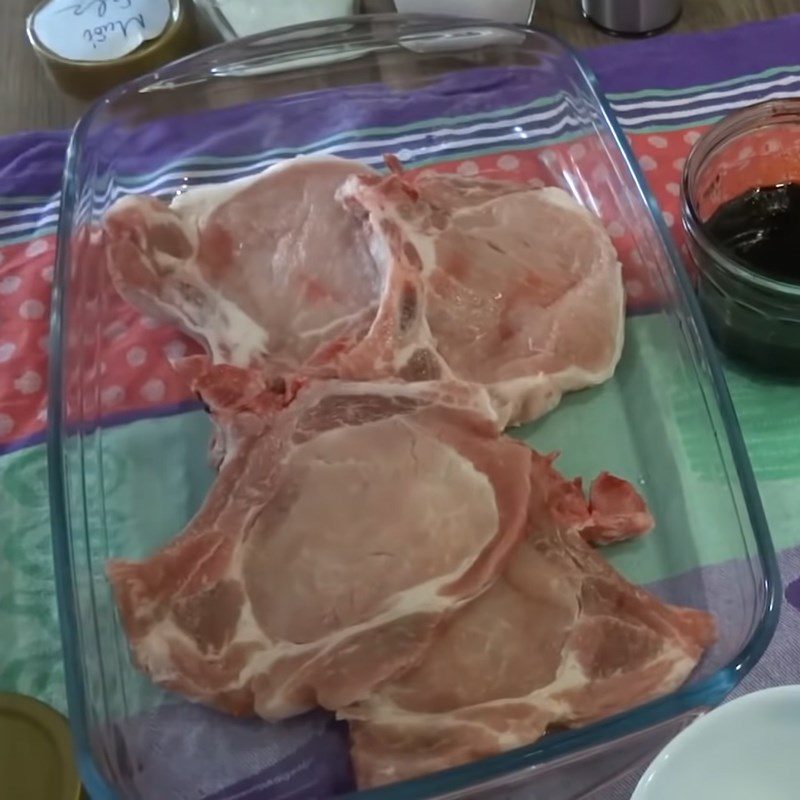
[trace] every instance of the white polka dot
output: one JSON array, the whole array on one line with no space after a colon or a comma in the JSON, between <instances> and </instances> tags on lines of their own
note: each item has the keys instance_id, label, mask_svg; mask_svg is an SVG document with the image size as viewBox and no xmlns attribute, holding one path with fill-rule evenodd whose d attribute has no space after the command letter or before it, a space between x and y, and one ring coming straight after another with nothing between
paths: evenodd
<instances>
[{"instance_id":1,"label":"white polka dot","mask_svg":"<svg viewBox=\"0 0 800 800\"><path fill-rule=\"evenodd\" d=\"M615 220L608 224L606 229L609 235L613 238L618 238L624 236L626 232L624 225L620 222Z\"/></svg>"},{"instance_id":2,"label":"white polka dot","mask_svg":"<svg viewBox=\"0 0 800 800\"><path fill-rule=\"evenodd\" d=\"M147 351L142 347L136 346L129 349L126 355L126 359L129 365L133 367L138 367L145 363L147 356Z\"/></svg>"},{"instance_id":3,"label":"white polka dot","mask_svg":"<svg viewBox=\"0 0 800 800\"><path fill-rule=\"evenodd\" d=\"M682 172L686 162L686 158L684 156L673 161L673 166L677 171Z\"/></svg>"},{"instance_id":4,"label":"white polka dot","mask_svg":"<svg viewBox=\"0 0 800 800\"><path fill-rule=\"evenodd\" d=\"M4 436L11 432L14 427L14 423L11 417L5 414L0 413L0 436Z\"/></svg>"},{"instance_id":5,"label":"white polka dot","mask_svg":"<svg viewBox=\"0 0 800 800\"><path fill-rule=\"evenodd\" d=\"M781 149L781 142L775 139L769 139L763 146L763 152L766 154L773 154L779 152Z\"/></svg>"},{"instance_id":6,"label":"white polka dot","mask_svg":"<svg viewBox=\"0 0 800 800\"><path fill-rule=\"evenodd\" d=\"M103 335L107 338L111 340L117 339L127 332L127 326L119 320L115 320L106 326L103 330Z\"/></svg>"},{"instance_id":7,"label":"white polka dot","mask_svg":"<svg viewBox=\"0 0 800 800\"><path fill-rule=\"evenodd\" d=\"M680 188L679 184L672 182L666 184L666 189L669 194L675 197L678 197L680 193Z\"/></svg>"},{"instance_id":8,"label":"white polka dot","mask_svg":"<svg viewBox=\"0 0 800 800\"><path fill-rule=\"evenodd\" d=\"M675 220L673 214L668 211L663 211L663 217L666 224L671 227L675 224Z\"/></svg>"},{"instance_id":9,"label":"white polka dot","mask_svg":"<svg viewBox=\"0 0 800 800\"><path fill-rule=\"evenodd\" d=\"M518 157L508 154L498 157L497 165L501 170L508 171L513 171L518 169L520 163Z\"/></svg>"},{"instance_id":10,"label":"white polka dot","mask_svg":"<svg viewBox=\"0 0 800 800\"><path fill-rule=\"evenodd\" d=\"M49 250L49 245L47 241L42 239L37 239L29 244L26 248L24 254L28 258L34 258L41 255Z\"/></svg>"},{"instance_id":11,"label":"white polka dot","mask_svg":"<svg viewBox=\"0 0 800 800\"><path fill-rule=\"evenodd\" d=\"M39 338L38 343L39 347L45 352L49 352L50 344L50 339L48 335L46 335Z\"/></svg>"},{"instance_id":12,"label":"white polka dot","mask_svg":"<svg viewBox=\"0 0 800 800\"><path fill-rule=\"evenodd\" d=\"M645 154L638 160L643 170L648 171L654 171L657 167L657 162L649 155Z\"/></svg>"},{"instance_id":13,"label":"white polka dot","mask_svg":"<svg viewBox=\"0 0 800 800\"><path fill-rule=\"evenodd\" d=\"M626 292L628 296L634 299L641 297L644 292L644 287L641 281L637 280L631 280L626 283Z\"/></svg>"},{"instance_id":14,"label":"white polka dot","mask_svg":"<svg viewBox=\"0 0 800 800\"><path fill-rule=\"evenodd\" d=\"M549 150L543 150L540 154L539 158L545 165L550 166L554 165L558 161L558 157L553 151Z\"/></svg>"},{"instance_id":15,"label":"white polka dot","mask_svg":"<svg viewBox=\"0 0 800 800\"><path fill-rule=\"evenodd\" d=\"M101 392L101 401L104 406L111 406L116 405L122 401L124 397L124 390L119 386L114 385L108 387Z\"/></svg>"},{"instance_id":16,"label":"white polka dot","mask_svg":"<svg viewBox=\"0 0 800 800\"><path fill-rule=\"evenodd\" d=\"M42 318L45 313L45 306L41 301L34 299L27 299L21 303L19 310L20 316L29 320Z\"/></svg>"},{"instance_id":17,"label":"white polka dot","mask_svg":"<svg viewBox=\"0 0 800 800\"><path fill-rule=\"evenodd\" d=\"M578 142L573 144L569 146L568 151L574 160L580 160L585 157L587 152L585 147L583 143Z\"/></svg>"},{"instance_id":18,"label":"white polka dot","mask_svg":"<svg viewBox=\"0 0 800 800\"><path fill-rule=\"evenodd\" d=\"M149 329L155 329L161 326L160 321L150 317L142 317L141 324L144 328Z\"/></svg>"},{"instance_id":19,"label":"white polka dot","mask_svg":"<svg viewBox=\"0 0 800 800\"><path fill-rule=\"evenodd\" d=\"M456 171L461 175L466 177L477 175L479 171L479 168L476 162L467 160L469 161L464 161L459 164Z\"/></svg>"},{"instance_id":20,"label":"white polka dot","mask_svg":"<svg viewBox=\"0 0 800 800\"><path fill-rule=\"evenodd\" d=\"M185 342L178 340L174 340L165 345L163 349L165 354L170 359L179 359L185 355L187 348Z\"/></svg>"},{"instance_id":21,"label":"white polka dot","mask_svg":"<svg viewBox=\"0 0 800 800\"><path fill-rule=\"evenodd\" d=\"M9 361L17 349L15 344L11 342L4 342L0 344L0 363L4 363Z\"/></svg>"},{"instance_id":22,"label":"white polka dot","mask_svg":"<svg viewBox=\"0 0 800 800\"><path fill-rule=\"evenodd\" d=\"M9 276L0 281L0 294L5 295L9 295L18 290L22 283L22 279L18 276Z\"/></svg>"},{"instance_id":23,"label":"white polka dot","mask_svg":"<svg viewBox=\"0 0 800 800\"><path fill-rule=\"evenodd\" d=\"M650 145L658 149L664 149L668 147L668 142L666 138L662 136L654 135L648 137L647 140Z\"/></svg>"},{"instance_id":24,"label":"white polka dot","mask_svg":"<svg viewBox=\"0 0 800 800\"><path fill-rule=\"evenodd\" d=\"M543 180L539 178L533 178L528 180L528 185L534 188L542 188L546 185Z\"/></svg>"},{"instance_id":25,"label":"white polka dot","mask_svg":"<svg viewBox=\"0 0 800 800\"><path fill-rule=\"evenodd\" d=\"M755 155L755 151L753 147L749 146L745 146L738 152L737 159L742 161L747 160L751 158Z\"/></svg>"},{"instance_id":26,"label":"white polka dot","mask_svg":"<svg viewBox=\"0 0 800 800\"><path fill-rule=\"evenodd\" d=\"M689 145L693 145L701 138L701 134L698 131L692 130L686 132L683 136L684 141Z\"/></svg>"},{"instance_id":27,"label":"white polka dot","mask_svg":"<svg viewBox=\"0 0 800 800\"><path fill-rule=\"evenodd\" d=\"M32 394L40 390L42 385L42 378L38 373L29 370L22 374L19 378L14 381L14 386L21 394Z\"/></svg>"},{"instance_id":28,"label":"white polka dot","mask_svg":"<svg viewBox=\"0 0 800 800\"><path fill-rule=\"evenodd\" d=\"M630 260L633 265L637 266L641 266L643 262L642 257L638 249L633 249L630 254Z\"/></svg>"},{"instance_id":29,"label":"white polka dot","mask_svg":"<svg viewBox=\"0 0 800 800\"><path fill-rule=\"evenodd\" d=\"M51 264L51 266L44 267L41 271L41 276L46 282L51 283L53 279L54 273L54 268Z\"/></svg>"},{"instance_id":30,"label":"white polka dot","mask_svg":"<svg viewBox=\"0 0 800 800\"><path fill-rule=\"evenodd\" d=\"M139 393L147 400L153 402L162 400L166 392L166 388L164 382L159 379L151 379L144 384Z\"/></svg>"}]
</instances>

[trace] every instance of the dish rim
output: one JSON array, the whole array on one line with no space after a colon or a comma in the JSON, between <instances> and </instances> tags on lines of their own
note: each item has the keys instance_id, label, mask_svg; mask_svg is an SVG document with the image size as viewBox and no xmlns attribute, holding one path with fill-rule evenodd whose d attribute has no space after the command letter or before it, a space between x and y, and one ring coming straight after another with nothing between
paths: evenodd
<instances>
[{"instance_id":1,"label":"dish rim","mask_svg":"<svg viewBox=\"0 0 800 800\"><path fill-rule=\"evenodd\" d=\"M384 787L341 794L343 800L421 800L467 789L477 789L500 778L643 731L695 710L716 706L744 677L765 651L775 630L779 614L780 578L772 540L754 475L722 369L689 279L653 194L646 187L645 177L593 71L585 64L576 50L558 37L534 27L435 15L380 14L345 17L294 26L217 45L167 65L166 73L213 56L262 41L266 51L271 41L297 43L296 34L316 29L334 38L337 25L362 23L368 19L396 25L411 22L437 23L443 28L491 27L500 31L532 33L562 49L571 58L596 104L653 222L708 369L710 382L731 454L763 574L764 611L748 639L736 656L709 676L641 706L573 731L553 734L530 745L436 773ZM74 127L68 146L60 204L51 313L47 450L53 555L69 714L82 781L94 800L117 800L120 796L93 761L85 707L86 692L77 651L79 628L74 605L73 566L70 548L69 511L64 462L63 378L65 289L70 259L69 249L77 190L77 170L85 135L101 108L161 76L159 70L113 89L94 103Z\"/></svg>"}]
</instances>

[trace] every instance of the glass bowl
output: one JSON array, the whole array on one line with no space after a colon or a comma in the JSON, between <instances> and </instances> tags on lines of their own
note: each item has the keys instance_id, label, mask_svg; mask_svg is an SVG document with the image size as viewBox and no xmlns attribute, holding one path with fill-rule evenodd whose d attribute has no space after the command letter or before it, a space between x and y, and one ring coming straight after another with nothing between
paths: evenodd
<instances>
[{"instance_id":1,"label":"glass bowl","mask_svg":"<svg viewBox=\"0 0 800 800\"><path fill-rule=\"evenodd\" d=\"M311 152L338 153L380 166L383 154L392 151L411 169L439 169L560 186L602 218L620 253L628 295L625 350L616 375L603 386L571 395L549 416L514 432L542 451L560 450L564 474L591 477L606 468L638 483L659 523L653 535L605 551L616 567L666 600L709 609L719 620L719 639L686 685L659 700L578 730L553 734L526 747L420 779L362 793L363 798L506 798L540 796L558 800L581 797L649 757L693 718L721 701L760 657L776 626L779 579L769 533L725 382L690 287L657 207L593 77L570 50L547 34L512 25L447 18L387 16L349 18L288 29L229 43L179 62L108 94L79 122L70 145L61 208L53 311L49 455L54 549L70 711L83 779L92 798L313 799L352 791L343 729L321 713L278 724L231 719L158 690L132 666L104 570L109 557L140 558L176 534L200 505L212 477L206 456L211 425L197 402L172 374L164 354L187 352L189 341L125 305L113 291L104 263L101 218L112 201L129 192L151 192L168 199L194 186L251 174L284 157ZM726 563L722 581L701 567Z\"/></svg>"},{"instance_id":2,"label":"glass bowl","mask_svg":"<svg viewBox=\"0 0 800 800\"><path fill-rule=\"evenodd\" d=\"M706 228L709 220L722 205L753 189L800 182L800 99L762 102L733 113L715 125L697 142L685 164L682 186L682 213L689 249L696 268L698 297L708 325L717 344L725 354L759 370L794 377L800 376L800 271L796 282L777 279L755 270L747 262L715 239Z\"/></svg>"}]
</instances>

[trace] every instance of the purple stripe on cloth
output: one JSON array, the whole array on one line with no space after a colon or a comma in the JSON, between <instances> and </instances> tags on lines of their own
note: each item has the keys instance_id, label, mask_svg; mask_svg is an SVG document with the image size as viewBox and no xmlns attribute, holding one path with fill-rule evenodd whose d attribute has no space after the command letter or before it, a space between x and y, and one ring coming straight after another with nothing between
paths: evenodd
<instances>
[{"instance_id":1,"label":"purple stripe on cloth","mask_svg":"<svg viewBox=\"0 0 800 800\"><path fill-rule=\"evenodd\" d=\"M497 112L553 94L552 82L541 69L522 67L492 67L447 74L426 86L401 91L384 84L363 84L304 93L220 109L206 110L162 119L133 131L111 124L93 135L90 148L101 164L113 164L115 171L127 175L152 172L179 158L185 161L194 157L241 157L277 148L312 148L329 137L377 127L395 127L439 117L444 113L449 118ZM120 152L118 142L124 138L129 142L130 153ZM550 68L558 70L556 58Z\"/></svg>"},{"instance_id":2,"label":"purple stripe on cloth","mask_svg":"<svg viewBox=\"0 0 800 800\"><path fill-rule=\"evenodd\" d=\"M106 750L104 768L114 779L114 784L138 797L167 798L171 800L321 800L352 790L354 783L348 752L347 726L323 712L313 712L278 723L254 719L238 719L199 705L181 701L159 706L150 711L114 724L98 736L98 741L113 741L115 746ZM186 774L194 776L191 784L186 781Z\"/></svg>"},{"instance_id":3,"label":"purple stripe on cloth","mask_svg":"<svg viewBox=\"0 0 800 800\"><path fill-rule=\"evenodd\" d=\"M67 131L26 133L0 138L0 197L21 196L49 196L60 190L63 171L65 154L69 135Z\"/></svg>"},{"instance_id":4,"label":"purple stripe on cloth","mask_svg":"<svg viewBox=\"0 0 800 800\"><path fill-rule=\"evenodd\" d=\"M744 75L756 73L778 66L793 65L798 62L798 38L800 34L800 15L792 15L772 20L749 23L728 29L697 33L673 34L617 45L609 45L586 51L584 57L595 72L607 93L630 92L643 89L666 88L675 89L722 81Z\"/></svg>"},{"instance_id":5,"label":"purple stripe on cloth","mask_svg":"<svg viewBox=\"0 0 800 800\"><path fill-rule=\"evenodd\" d=\"M96 130L89 143L102 163L113 164L115 172L134 175L163 167L175 160L206 156L225 157L257 154L271 148L312 146L321 139L363 128L397 126L440 115L446 105L448 116L467 116L524 104L553 91L542 70L522 67L477 68L447 75L429 85L406 92L379 84L315 91L296 96L165 118L134 131L117 129L122 123L110 123ZM776 20L749 24L733 29L696 34L673 35L586 51L584 58L596 73L605 92L611 93L653 88L679 88L718 81L796 62L796 44L800 31L800 14ZM0 141L0 197L54 194L60 187L67 131L13 135ZM118 146L123 135L130 143L129 154ZM549 67L557 69L557 57Z\"/></svg>"},{"instance_id":6,"label":"purple stripe on cloth","mask_svg":"<svg viewBox=\"0 0 800 800\"><path fill-rule=\"evenodd\" d=\"M120 139L111 132L99 132L92 146L126 175L159 167L151 154L157 150L159 163L195 155L237 156L269 148L313 146L318 140L357 129L399 126L440 115L445 107L448 118L499 111L553 94L552 72L567 71L570 65L559 63L564 56L543 52L536 67L496 67L469 69L447 74L427 85L407 91L380 84L367 84L311 92L224 109L172 117L137 131L132 142L136 156L117 152L116 143ZM721 80L795 62L800 20L800 15L762 23L753 23L726 31L666 36L622 46L609 46L585 52L584 57L597 74L605 91L610 93L647 88L678 88ZM211 131L198 142L199 130Z\"/></svg>"},{"instance_id":7,"label":"purple stripe on cloth","mask_svg":"<svg viewBox=\"0 0 800 800\"><path fill-rule=\"evenodd\" d=\"M786 587L785 594L785 598L788 604L792 606L796 610L800 613L800 574Z\"/></svg>"}]
</instances>

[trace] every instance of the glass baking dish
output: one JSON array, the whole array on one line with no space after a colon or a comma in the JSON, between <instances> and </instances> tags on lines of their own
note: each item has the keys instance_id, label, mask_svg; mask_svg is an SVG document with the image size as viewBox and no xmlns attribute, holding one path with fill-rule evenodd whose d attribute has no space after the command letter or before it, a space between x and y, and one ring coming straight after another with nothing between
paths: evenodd
<instances>
[{"instance_id":1,"label":"glass baking dish","mask_svg":"<svg viewBox=\"0 0 800 800\"><path fill-rule=\"evenodd\" d=\"M150 192L169 199L191 187L255 173L276 160L301 153L329 152L380 165L383 153L393 152L411 169L440 169L561 186L602 218L621 255L628 296L625 349L615 377L603 386L571 395L549 416L514 432L541 451L561 450L561 471L589 478L604 468L637 482L653 510L658 529L649 537L605 550L618 569L670 601L707 608L718 618L720 637L687 685L660 700L579 730L549 735L528 747L406 783L361 793L364 798L579 798L641 762L698 714L720 702L765 651L777 621L778 575L768 528L722 373L661 215L592 75L565 46L544 33L508 25L445 18L388 16L350 18L287 29L218 46L107 94L79 123L71 140L62 201L53 310L49 455L54 548L70 710L83 780L93 800L108 798L323 798L352 791L343 729L321 712L278 725L227 718L157 690L132 666L103 569L110 556L142 557L177 533L198 507L213 476L206 462L210 424L197 403L172 376L163 353L185 353L188 340L126 306L115 294L105 268L99 222L113 200L129 192ZM713 579L703 566L726 563L725 580Z\"/></svg>"}]
</instances>

